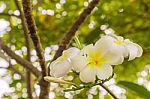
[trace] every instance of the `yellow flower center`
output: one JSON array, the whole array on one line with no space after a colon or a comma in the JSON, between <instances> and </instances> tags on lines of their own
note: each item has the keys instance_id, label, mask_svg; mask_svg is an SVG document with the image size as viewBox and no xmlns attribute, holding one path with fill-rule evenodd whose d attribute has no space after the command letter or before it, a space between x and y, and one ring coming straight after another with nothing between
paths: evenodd
<instances>
[{"instance_id":1,"label":"yellow flower center","mask_svg":"<svg viewBox=\"0 0 150 99\"><path fill-rule=\"evenodd\" d=\"M89 57L88 60L89 64L96 66L99 66L106 60L99 55L93 55Z\"/></svg>"},{"instance_id":2,"label":"yellow flower center","mask_svg":"<svg viewBox=\"0 0 150 99\"><path fill-rule=\"evenodd\" d=\"M123 43L121 40L117 40L115 43L119 45L122 45Z\"/></svg>"},{"instance_id":3,"label":"yellow flower center","mask_svg":"<svg viewBox=\"0 0 150 99\"><path fill-rule=\"evenodd\" d=\"M62 53L64 54L60 57L58 59L59 62L63 62L64 60L68 58L68 54L66 53Z\"/></svg>"}]
</instances>

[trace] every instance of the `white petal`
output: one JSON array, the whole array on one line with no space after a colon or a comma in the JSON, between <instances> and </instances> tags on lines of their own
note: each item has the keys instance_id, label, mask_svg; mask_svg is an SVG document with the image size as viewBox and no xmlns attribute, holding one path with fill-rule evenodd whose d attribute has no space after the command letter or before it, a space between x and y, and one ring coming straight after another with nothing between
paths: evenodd
<instances>
[{"instance_id":1,"label":"white petal","mask_svg":"<svg viewBox=\"0 0 150 99\"><path fill-rule=\"evenodd\" d=\"M142 55L143 51L142 47L137 44L132 42L128 39L125 39L125 42L127 47L129 51L129 60L132 60L136 58L134 57L140 57Z\"/></svg>"},{"instance_id":2,"label":"white petal","mask_svg":"<svg viewBox=\"0 0 150 99\"><path fill-rule=\"evenodd\" d=\"M70 71L72 67L68 61L66 60L62 62L58 62L57 60L55 61L53 61L50 65L50 72L51 76L57 77L61 77L65 75Z\"/></svg>"},{"instance_id":3,"label":"white petal","mask_svg":"<svg viewBox=\"0 0 150 99\"><path fill-rule=\"evenodd\" d=\"M85 56L77 55L71 59L71 64L78 73L79 70L79 72L88 64L87 60Z\"/></svg>"},{"instance_id":4,"label":"white petal","mask_svg":"<svg viewBox=\"0 0 150 99\"><path fill-rule=\"evenodd\" d=\"M122 42L124 41L124 38L121 36L116 36L117 39Z\"/></svg>"},{"instance_id":5,"label":"white petal","mask_svg":"<svg viewBox=\"0 0 150 99\"><path fill-rule=\"evenodd\" d=\"M118 36L114 34L110 34L112 35L108 35L114 38L116 40L112 40L114 41L112 45L114 47L116 47L116 49L120 50L125 58L126 57L128 56L128 49L127 49L125 44L124 43L124 38L122 36ZM122 42L122 44L118 44L116 43L117 41Z\"/></svg>"},{"instance_id":6,"label":"white petal","mask_svg":"<svg viewBox=\"0 0 150 99\"><path fill-rule=\"evenodd\" d=\"M100 54L101 53L103 52L103 53L108 51L112 46L112 44L113 44L115 39L113 37L107 36L103 36L102 38L98 40L95 44L95 49L97 53L98 50Z\"/></svg>"},{"instance_id":7,"label":"white petal","mask_svg":"<svg viewBox=\"0 0 150 99\"><path fill-rule=\"evenodd\" d=\"M134 45L131 43L130 42L127 46L127 47L129 51L129 60L128 58L129 61L135 59L136 56L137 58L138 47Z\"/></svg>"},{"instance_id":8,"label":"white petal","mask_svg":"<svg viewBox=\"0 0 150 99\"><path fill-rule=\"evenodd\" d=\"M124 59L123 55L122 50L121 51L118 47L112 46L110 50L108 51L106 52L108 53L104 53L103 56L106 60L105 63L112 65L117 65L123 63Z\"/></svg>"},{"instance_id":9,"label":"white petal","mask_svg":"<svg viewBox=\"0 0 150 99\"><path fill-rule=\"evenodd\" d=\"M96 69L89 66L85 67L80 73L79 76L81 81L86 83L90 82L94 82L96 78Z\"/></svg>"},{"instance_id":10,"label":"white petal","mask_svg":"<svg viewBox=\"0 0 150 99\"><path fill-rule=\"evenodd\" d=\"M123 55L125 58L128 57L129 53L127 48L125 44L121 45L123 46L119 46L121 47L117 49L119 50L120 49L121 50Z\"/></svg>"},{"instance_id":11,"label":"white petal","mask_svg":"<svg viewBox=\"0 0 150 99\"><path fill-rule=\"evenodd\" d=\"M128 50L125 44L117 45L119 44L113 44L112 48L113 46L113 49L117 49L114 51L118 52L119 50L120 54L121 52L124 57L127 57L129 54Z\"/></svg>"},{"instance_id":12,"label":"white petal","mask_svg":"<svg viewBox=\"0 0 150 99\"><path fill-rule=\"evenodd\" d=\"M64 51L63 50L63 54L67 54L69 59L70 58L71 58L78 54L80 51L79 49L75 47L72 47L68 49Z\"/></svg>"},{"instance_id":13,"label":"white petal","mask_svg":"<svg viewBox=\"0 0 150 99\"><path fill-rule=\"evenodd\" d=\"M83 55L88 54L89 55L93 53L94 51L93 52L94 48L93 44L90 44L86 46L81 50L80 55Z\"/></svg>"},{"instance_id":14,"label":"white petal","mask_svg":"<svg viewBox=\"0 0 150 99\"><path fill-rule=\"evenodd\" d=\"M137 57L141 57L143 53L143 51L142 47L137 44L133 43L135 44L135 47L136 45L138 49L137 56Z\"/></svg>"},{"instance_id":15,"label":"white petal","mask_svg":"<svg viewBox=\"0 0 150 99\"><path fill-rule=\"evenodd\" d=\"M99 67L97 67L97 77L102 80L108 79L111 75L112 77L113 71L112 66L110 65L105 65L107 64L103 65Z\"/></svg>"}]
</instances>

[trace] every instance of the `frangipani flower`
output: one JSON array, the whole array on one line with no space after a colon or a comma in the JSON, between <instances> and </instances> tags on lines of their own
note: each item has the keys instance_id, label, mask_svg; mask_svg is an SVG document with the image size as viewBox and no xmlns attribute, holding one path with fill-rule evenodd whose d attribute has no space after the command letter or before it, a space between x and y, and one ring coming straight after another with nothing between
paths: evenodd
<instances>
[{"instance_id":1,"label":"frangipani flower","mask_svg":"<svg viewBox=\"0 0 150 99\"><path fill-rule=\"evenodd\" d=\"M71 48L70 48L66 50L62 53L62 56L61 56L54 61L50 64L50 72L51 76L57 77L61 77L65 75L71 70L72 66L70 63L70 59L71 59L80 52L80 50L74 47L73 47Z\"/></svg>"},{"instance_id":2,"label":"frangipani flower","mask_svg":"<svg viewBox=\"0 0 150 99\"><path fill-rule=\"evenodd\" d=\"M87 83L90 82L94 82L97 76L99 79L104 80L110 77L113 73L113 69L111 65L115 65L120 64L123 62L124 58L125 57L121 56L120 52L116 52L111 50L109 47L111 44L107 38L105 39L101 39L98 41L97 41L95 45L91 44L87 46L86 46L82 49L80 53L73 58L72 57L71 62L73 66L76 71L80 72L79 76L81 80L82 81Z\"/></svg>"},{"instance_id":3,"label":"frangipani flower","mask_svg":"<svg viewBox=\"0 0 150 99\"><path fill-rule=\"evenodd\" d=\"M125 57L129 57L128 61L129 59L129 61L135 59L136 57L140 57L142 55L143 51L141 47L137 44L132 42L128 39L124 39L123 37L114 35L115 34L110 34L112 35L107 35L102 37L103 39L107 39L105 38L109 39L109 42L112 42L111 48L112 47L111 49L116 49L122 51L123 56Z\"/></svg>"}]
</instances>

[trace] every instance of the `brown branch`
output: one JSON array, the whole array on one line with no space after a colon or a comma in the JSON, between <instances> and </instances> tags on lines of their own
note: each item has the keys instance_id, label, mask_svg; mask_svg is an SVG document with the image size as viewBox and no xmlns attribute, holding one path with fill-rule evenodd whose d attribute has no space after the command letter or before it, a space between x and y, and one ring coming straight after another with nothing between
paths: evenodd
<instances>
[{"instance_id":1,"label":"brown branch","mask_svg":"<svg viewBox=\"0 0 150 99\"><path fill-rule=\"evenodd\" d=\"M67 48L70 42L74 36L76 32L79 28L80 26L90 14L96 5L97 3L98 5L99 0L92 0L89 4L87 8L83 9L85 10L83 11L75 22L66 34L62 41L61 42L59 46L59 48L56 53L53 59L54 60L58 58L60 55L61 57L61 55L64 49L65 50Z\"/></svg>"},{"instance_id":2,"label":"brown branch","mask_svg":"<svg viewBox=\"0 0 150 99\"><path fill-rule=\"evenodd\" d=\"M18 55L15 54L3 41L1 37L0 39L0 48L9 56L14 59L25 68L31 71L36 77L40 77L41 72L36 68L32 65L33 64L28 61L23 59Z\"/></svg>"},{"instance_id":3,"label":"brown branch","mask_svg":"<svg viewBox=\"0 0 150 99\"><path fill-rule=\"evenodd\" d=\"M28 27L29 32L35 48L37 53L37 55L39 59L40 64L42 71L42 79L40 81L40 89L41 87L40 97L38 98L43 99L48 99L49 97L49 83L44 80L44 76L47 76L48 74L46 66L44 57L43 50L40 40L40 39L36 30L37 30L37 29L34 18L32 12L32 0L24 0L22 1L23 7L23 8L26 20Z\"/></svg>"},{"instance_id":4,"label":"brown branch","mask_svg":"<svg viewBox=\"0 0 150 99\"><path fill-rule=\"evenodd\" d=\"M150 55L150 49L144 49L143 52L143 56L144 56L147 55L145 56Z\"/></svg>"},{"instance_id":5,"label":"brown branch","mask_svg":"<svg viewBox=\"0 0 150 99\"><path fill-rule=\"evenodd\" d=\"M20 14L20 18L21 18L23 30L25 38L27 50L27 60L30 61L31 61L31 49L30 38L28 34L28 30L24 15L24 14L20 6L18 1L16 0L14 0L15 3L18 10L19 10ZM32 84L31 86L32 82L31 74L30 70L27 70L26 68L26 77L27 81L26 79L27 89L28 97L29 99L33 99L32 94Z\"/></svg>"},{"instance_id":6,"label":"brown branch","mask_svg":"<svg viewBox=\"0 0 150 99\"><path fill-rule=\"evenodd\" d=\"M21 17L14 14L4 13L0 13L1 16L10 16L19 17L17 18Z\"/></svg>"},{"instance_id":7,"label":"brown branch","mask_svg":"<svg viewBox=\"0 0 150 99\"><path fill-rule=\"evenodd\" d=\"M37 30L35 23L34 18L32 14L32 2L31 4L32 0L23 0L23 7L25 15L26 21L27 22L29 31L34 45L37 53L37 55L40 61L40 64L42 69L42 73L45 77L47 75L46 72L47 74L46 70L45 59L44 58L43 51L40 41L40 39L37 33L36 28Z\"/></svg>"}]
</instances>

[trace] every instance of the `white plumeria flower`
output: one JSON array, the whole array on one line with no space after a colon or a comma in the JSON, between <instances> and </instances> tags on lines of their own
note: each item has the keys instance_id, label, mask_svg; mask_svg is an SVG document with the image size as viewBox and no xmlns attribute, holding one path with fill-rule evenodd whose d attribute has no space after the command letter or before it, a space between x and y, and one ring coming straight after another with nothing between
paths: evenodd
<instances>
[{"instance_id":1,"label":"white plumeria flower","mask_svg":"<svg viewBox=\"0 0 150 99\"><path fill-rule=\"evenodd\" d=\"M72 57L71 62L73 66L76 71L80 72L79 76L81 80L82 81L87 83L90 82L94 82L97 76L99 79L104 80L110 77L113 73L113 69L111 65L115 65L120 64L123 62L124 58L125 57L121 56L120 52L116 52L111 50L109 47L110 45L111 47L111 43L107 38L105 39L101 39L98 41L97 41L95 45L91 44L87 46L86 46L82 49L80 53L73 58Z\"/></svg>"},{"instance_id":2,"label":"white plumeria flower","mask_svg":"<svg viewBox=\"0 0 150 99\"><path fill-rule=\"evenodd\" d=\"M70 63L70 59L71 59L81 51L77 48L73 47L68 49L64 51L63 50L62 56L61 56L54 61L50 64L50 72L51 76L57 77L61 77L65 75L71 70L72 66Z\"/></svg>"},{"instance_id":3,"label":"white plumeria flower","mask_svg":"<svg viewBox=\"0 0 150 99\"><path fill-rule=\"evenodd\" d=\"M125 57L129 57L128 61L129 59L129 61L135 59L136 57L140 57L142 55L143 51L141 47L142 46L140 46L137 44L132 42L128 39L124 39L124 38L120 36L116 36L115 34L111 34L109 35L104 36L101 38L107 39L105 38L109 38L109 41L112 42L112 46L110 46L114 49L116 49L122 51L123 56Z\"/></svg>"}]
</instances>

